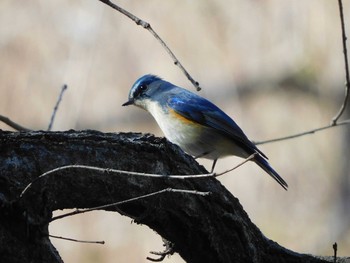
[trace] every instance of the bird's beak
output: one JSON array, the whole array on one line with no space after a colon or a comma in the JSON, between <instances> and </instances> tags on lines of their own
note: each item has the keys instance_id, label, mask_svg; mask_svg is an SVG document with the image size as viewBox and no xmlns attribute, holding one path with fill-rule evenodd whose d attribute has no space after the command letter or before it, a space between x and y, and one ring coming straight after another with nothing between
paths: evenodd
<instances>
[{"instance_id":1,"label":"bird's beak","mask_svg":"<svg viewBox=\"0 0 350 263\"><path fill-rule=\"evenodd\" d=\"M128 101L122 104L122 106L126 106L134 104L134 99L129 99Z\"/></svg>"}]
</instances>

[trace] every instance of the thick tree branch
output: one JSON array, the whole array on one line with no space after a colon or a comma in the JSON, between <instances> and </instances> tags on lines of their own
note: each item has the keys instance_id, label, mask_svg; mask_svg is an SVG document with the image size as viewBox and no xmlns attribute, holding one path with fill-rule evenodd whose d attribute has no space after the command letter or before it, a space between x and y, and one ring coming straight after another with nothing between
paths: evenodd
<instances>
[{"instance_id":1,"label":"thick tree branch","mask_svg":"<svg viewBox=\"0 0 350 263\"><path fill-rule=\"evenodd\" d=\"M197 178L181 179L162 177L147 177L77 169L60 171L36 181L20 199L20 194L27 185L41 174L58 167L73 164L90 165L115 169L160 174L195 174L206 173L205 169L175 146L162 139L153 136L130 133L106 134L93 131L43 132L5 132L0 130L0 215L0 248L1 262L62 262L58 253L49 241L48 224L52 218L52 211L67 208L89 208L121 201L168 188L193 190L212 193L207 196L170 192L106 208L111 211L116 211L133 219L137 223L147 225L174 244L173 250L181 255L186 262L330 262L332 258L327 261L307 255L295 253L266 238L251 221L236 198L231 195L215 178Z\"/></svg>"}]
</instances>

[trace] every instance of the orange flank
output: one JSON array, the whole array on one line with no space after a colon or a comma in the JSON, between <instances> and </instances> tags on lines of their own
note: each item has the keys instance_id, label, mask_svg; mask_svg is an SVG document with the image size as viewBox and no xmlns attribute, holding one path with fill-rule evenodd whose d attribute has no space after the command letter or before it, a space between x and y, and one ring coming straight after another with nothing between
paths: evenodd
<instances>
[{"instance_id":1,"label":"orange flank","mask_svg":"<svg viewBox=\"0 0 350 263\"><path fill-rule=\"evenodd\" d=\"M173 118L174 118L179 121L183 122L185 124L190 125L203 126L199 124L198 123L191 120L178 113L174 110L170 108L169 109L169 115Z\"/></svg>"}]
</instances>

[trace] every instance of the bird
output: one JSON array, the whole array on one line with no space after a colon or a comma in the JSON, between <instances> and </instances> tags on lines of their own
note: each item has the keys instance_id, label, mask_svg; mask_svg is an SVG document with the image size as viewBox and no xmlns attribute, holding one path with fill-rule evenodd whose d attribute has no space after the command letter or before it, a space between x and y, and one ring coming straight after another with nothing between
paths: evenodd
<instances>
[{"instance_id":1,"label":"bird","mask_svg":"<svg viewBox=\"0 0 350 263\"><path fill-rule=\"evenodd\" d=\"M182 150L196 158L205 158L213 160L211 173L213 173L217 160L222 157L234 155L243 158L247 158L255 153L253 161L275 180L287 191L288 185L286 181L269 165L267 156L261 151L257 147L245 134L232 118L231 118L217 106L208 100L186 89L177 86L155 75L148 74L139 78L132 86L129 93L127 101L122 106L134 105L149 112L156 121L167 139L171 142L179 146Z\"/></svg>"}]
</instances>

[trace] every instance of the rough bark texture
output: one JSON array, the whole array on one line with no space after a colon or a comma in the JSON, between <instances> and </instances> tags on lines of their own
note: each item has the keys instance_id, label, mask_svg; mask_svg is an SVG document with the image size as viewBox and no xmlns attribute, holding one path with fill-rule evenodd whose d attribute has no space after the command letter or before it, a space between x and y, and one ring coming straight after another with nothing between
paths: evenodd
<instances>
[{"instance_id":1,"label":"rough bark texture","mask_svg":"<svg viewBox=\"0 0 350 263\"><path fill-rule=\"evenodd\" d=\"M123 200L168 188L187 189L212 192L210 196L202 196L179 193L166 193L108 209L130 217L138 223L147 225L174 244L174 249L187 262L330 262L329 259L321 259L308 255L295 253L266 238L250 220L237 199L214 178L192 179L188 180L144 177L132 175L115 174L75 169L61 171L37 180L21 199L19 195L25 187L42 173L61 166L73 164L91 165L100 167L159 174L191 174L206 173L205 169L175 146L163 139L152 136L132 133L106 134L94 131L42 132L44 131L15 133L0 131L0 262L63 262L48 238L48 224L54 210L68 208L87 208Z\"/></svg>"}]
</instances>

